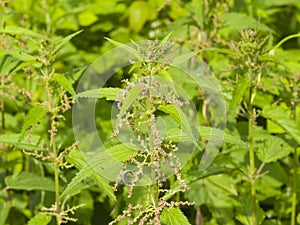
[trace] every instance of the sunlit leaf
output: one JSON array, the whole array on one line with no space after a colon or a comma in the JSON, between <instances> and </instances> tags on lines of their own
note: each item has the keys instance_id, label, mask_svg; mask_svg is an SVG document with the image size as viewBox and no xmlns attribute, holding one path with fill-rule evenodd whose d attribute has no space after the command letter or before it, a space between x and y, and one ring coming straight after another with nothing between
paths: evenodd
<instances>
[{"instance_id":1,"label":"sunlit leaf","mask_svg":"<svg viewBox=\"0 0 300 225\"><path fill-rule=\"evenodd\" d=\"M88 26L92 24L98 20L98 17L93 13L89 11L85 11L83 12L78 15L79 23L82 26Z\"/></svg>"},{"instance_id":2,"label":"sunlit leaf","mask_svg":"<svg viewBox=\"0 0 300 225\"><path fill-rule=\"evenodd\" d=\"M163 209L163 210L160 217L161 218L161 222L166 225L190 225L190 223L186 217L179 208L175 208L171 207L172 208L167 208Z\"/></svg>"},{"instance_id":3,"label":"sunlit leaf","mask_svg":"<svg viewBox=\"0 0 300 225\"><path fill-rule=\"evenodd\" d=\"M76 98L104 98L109 101L114 101L118 95L122 90L121 88L115 88L112 87L108 88L94 89L81 92L76 94Z\"/></svg>"},{"instance_id":4,"label":"sunlit leaf","mask_svg":"<svg viewBox=\"0 0 300 225\"><path fill-rule=\"evenodd\" d=\"M68 79L61 74L55 73L53 76L53 77L55 80L56 81L67 91L71 94L74 95L75 95L75 92L71 84Z\"/></svg>"},{"instance_id":5,"label":"sunlit leaf","mask_svg":"<svg viewBox=\"0 0 300 225\"><path fill-rule=\"evenodd\" d=\"M82 32L84 30L79 30L81 31L78 31L63 38L59 37L61 38L56 38L52 41L55 43L55 47L54 52L56 52L64 45L68 42L74 37Z\"/></svg>"},{"instance_id":6,"label":"sunlit leaf","mask_svg":"<svg viewBox=\"0 0 300 225\"><path fill-rule=\"evenodd\" d=\"M140 88L137 84L136 86L134 86L127 92L126 93L125 99L122 101L122 105L120 110L118 114L118 120L119 120L123 117L127 110L129 110L132 104L136 101L140 94Z\"/></svg>"},{"instance_id":7,"label":"sunlit leaf","mask_svg":"<svg viewBox=\"0 0 300 225\"><path fill-rule=\"evenodd\" d=\"M132 48L131 45L121 43L113 40L109 38L105 37L106 41L107 40L117 47L119 47L123 49L129 53L133 55L132 56L136 57L136 59L140 59L138 60L142 61L142 59L136 49Z\"/></svg>"},{"instance_id":8,"label":"sunlit leaf","mask_svg":"<svg viewBox=\"0 0 300 225\"><path fill-rule=\"evenodd\" d=\"M24 139L20 141L21 135L19 134L3 134L1 135L0 136L0 143L2 143L14 145L18 145L18 148L28 150L38 150L42 149L43 143L43 139L42 141L41 137L35 135L31 135L30 139Z\"/></svg>"},{"instance_id":9,"label":"sunlit leaf","mask_svg":"<svg viewBox=\"0 0 300 225\"><path fill-rule=\"evenodd\" d=\"M38 106L31 108L27 115L26 116L24 120L24 122L22 126L22 129L20 138L23 139L23 138L27 131L29 129L33 126L34 126L45 116L48 111L49 110L45 107L41 106Z\"/></svg>"},{"instance_id":10,"label":"sunlit leaf","mask_svg":"<svg viewBox=\"0 0 300 225\"><path fill-rule=\"evenodd\" d=\"M11 206L11 203L9 201L5 201L2 199L0 199L0 225L4 225L7 218L8 217Z\"/></svg>"},{"instance_id":11,"label":"sunlit leaf","mask_svg":"<svg viewBox=\"0 0 300 225\"><path fill-rule=\"evenodd\" d=\"M138 32L142 29L144 25L151 16L151 5L149 5L149 3L145 1L134 1L130 6L128 11L129 13L129 24L130 28L136 32Z\"/></svg>"},{"instance_id":12,"label":"sunlit leaf","mask_svg":"<svg viewBox=\"0 0 300 225\"><path fill-rule=\"evenodd\" d=\"M24 35L35 38L44 38L44 36L29 29L23 28L24 27L12 26L6 26L5 28L1 27L0 29L0 33L4 33L12 35Z\"/></svg>"},{"instance_id":13,"label":"sunlit leaf","mask_svg":"<svg viewBox=\"0 0 300 225\"><path fill-rule=\"evenodd\" d=\"M119 144L111 147L106 150L106 152L112 156L115 159L119 161L124 162L130 160L130 156L133 155L133 156L137 154L138 153L136 149L135 151L135 147L133 144L129 143L125 143L123 144Z\"/></svg>"},{"instance_id":14,"label":"sunlit leaf","mask_svg":"<svg viewBox=\"0 0 300 225\"><path fill-rule=\"evenodd\" d=\"M48 215L43 213L39 213L33 217L28 221L28 225L47 225L51 220L51 216Z\"/></svg>"},{"instance_id":15,"label":"sunlit leaf","mask_svg":"<svg viewBox=\"0 0 300 225\"><path fill-rule=\"evenodd\" d=\"M240 77L235 87L232 98L229 105L229 111L234 110L234 109L237 105L241 103L242 99L243 96L250 86L251 83L250 82L247 77Z\"/></svg>"}]
</instances>

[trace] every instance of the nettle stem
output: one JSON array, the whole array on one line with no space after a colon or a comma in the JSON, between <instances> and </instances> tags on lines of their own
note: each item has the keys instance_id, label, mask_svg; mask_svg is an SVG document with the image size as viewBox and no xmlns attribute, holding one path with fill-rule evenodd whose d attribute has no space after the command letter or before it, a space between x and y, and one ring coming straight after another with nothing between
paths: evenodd
<instances>
[{"instance_id":1,"label":"nettle stem","mask_svg":"<svg viewBox=\"0 0 300 225\"><path fill-rule=\"evenodd\" d=\"M256 198L256 177L255 172L256 174L255 161L255 156L253 142L253 129L255 124L256 118L256 112L252 105L255 97L256 92L255 91L251 85L249 92L250 92L249 98L248 109L249 114L248 125L248 132L249 152L250 173L249 179L250 177L251 189L251 195L252 215L252 225L257 225L257 217Z\"/></svg>"},{"instance_id":2,"label":"nettle stem","mask_svg":"<svg viewBox=\"0 0 300 225\"><path fill-rule=\"evenodd\" d=\"M56 217L57 225L59 225L61 224L60 217L60 199L59 182L59 168L56 162L54 163L54 167L55 185L55 197L56 195L55 201ZM52 150L53 148L54 161L57 157L57 151L56 146L54 141Z\"/></svg>"},{"instance_id":3,"label":"nettle stem","mask_svg":"<svg viewBox=\"0 0 300 225\"><path fill-rule=\"evenodd\" d=\"M157 181L155 168L152 167L151 176L152 176L153 190L152 196L153 202L155 208L156 210L159 206L159 193L158 181ZM151 133L151 127L149 127L150 135L149 139L150 141L150 151L155 151L154 147L154 143L153 136ZM155 160L152 155L151 160L152 162L155 161Z\"/></svg>"},{"instance_id":4,"label":"nettle stem","mask_svg":"<svg viewBox=\"0 0 300 225\"><path fill-rule=\"evenodd\" d=\"M5 114L5 108L4 101L4 97L2 97L0 102L1 116L1 125L2 127L1 134L5 134L6 132ZM6 189L7 196L7 200L10 202L12 202L12 195L10 189ZM6 161L8 160L7 151L5 144L3 144L3 148L2 148L4 152L4 161ZM9 224L11 225L13 224L13 220L12 211L10 211L9 216ZM1 77L1 85L3 90L5 83L4 85L5 80L4 80L5 78L3 74ZM10 173L9 169L6 169L5 172L7 177Z\"/></svg>"},{"instance_id":5,"label":"nettle stem","mask_svg":"<svg viewBox=\"0 0 300 225\"><path fill-rule=\"evenodd\" d=\"M51 116L50 123L50 130L48 131L50 135L50 149L52 150L53 160L54 171L55 187L55 213L56 221L57 225L61 225L60 198L60 194L59 185L60 187L59 178L59 170L58 153L56 143L55 144L56 129L55 127L57 124L55 120L57 117L57 109L55 108L57 104L58 99L57 98L56 100L51 91L52 87L50 86L49 79L47 79L46 82L46 90L48 97L48 102L47 100L49 111ZM49 73L47 67L45 71L45 73L48 78L54 73Z\"/></svg>"},{"instance_id":6,"label":"nettle stem","mask_svg":"<svg viewBox=\"0 0 300 225\"><path fill-rule=\"evenodd\" d=\"M293 173L292 190L292 197L291 214L291 220L290 224L292 225L296 225L296 215L297 197L297 183L298 175L297 177L298 169L298 159L297 146L294 150L293 167ZM296 110L295 105L292 109L293 119L296 120Z\"/></svg>"}]
</instances>

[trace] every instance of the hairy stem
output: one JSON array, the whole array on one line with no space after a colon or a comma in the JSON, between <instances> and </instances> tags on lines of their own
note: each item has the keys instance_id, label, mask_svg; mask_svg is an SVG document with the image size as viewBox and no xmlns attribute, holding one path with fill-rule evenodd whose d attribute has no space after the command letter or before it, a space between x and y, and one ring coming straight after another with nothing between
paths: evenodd
<instances>
[{"instance_id":1,"label":"hairy stem","mask_svg":"<svg viewBox=\"0 0 300 225\"><path fill-rule=\"evenodd\" d=\"M56 217L57 225L59 225L61 224L60 217L60 199L59 182L59 168L56 162L54 163L54 167L55 185L55 194L56 198L55 199ZM57 151L55 143L53 143L53 153L56 160L57 157Z\"/></svg>"},{"instance_id":2,"label":"hairy stem","mask_svg":"<svg viewBox=\"0 0 300 225\"><path fill-rule=\"evenodd\" d=\"M157 184L156 173L155 168L152 167L151 176L152 176L153 190L152 196L155 209L159 207L158 196L159 198L158 182ZM154 146L154 142L153 137L151 133L151 127L149 127L150 133L150 151L155 151ZM151 160L154 161L153 156Z\"/></svg>"},{"instance_id":3,"label":"hairy stem","mask_svg":"<svg viewBox=\"0 0 300 225\"><path fill-rule=\"evenodd\" d=\"M2 130L1 128L1 133L4 134L6 133L5 118L5 113L4 98L1 98L0 104L1 114L1 124ZM12 197L10 189L8 189L6 190L7 196L7 200L10 202L12 202ZM10 211L9 216L9 224L12 225L13 225L13 218L12 211ZM7 161L7 153L5 145L3 146L4 154L4 160ZM4 75L2 75L1 78L1 86L4 87ZM5 170L6 175L7 177L10 173L9 168Z\"/></svg>"},{"instance_id":4,"label":"hairy stem","mask_svg":"<svg viewBox=\"0 0 300 225\"><path fill-rule=\"evenodd\" d=\"M256 198L256 179L255 172L256 174L255 161L255 157L253 143L253 129L255 122L255 110L252 106L253 101L255 97L255 93L252 88L251 86L250 88L250 97L248 107L249 113L248 128L248 132L249 152L250 174L251 191L251 195L252 215L252 225L257 225L257 217Z\"/></svg>"},{"instance_id":5,"label":"hairy stem","mask_svg":"<svg viewBox=\"0 0 300 225\"><path fill-rule=\"evenodd\" d=\"M297 177L298 167L298 157L297 148L294 149L293 167L293 173L292 190L292 197L291 214L291 219L290 224L292 225L296 225L296 215L297 197L297 183L298 175ZM294 119L296 120L296 110L294 106L292 109Z\"/></svg>"}]
</instances>

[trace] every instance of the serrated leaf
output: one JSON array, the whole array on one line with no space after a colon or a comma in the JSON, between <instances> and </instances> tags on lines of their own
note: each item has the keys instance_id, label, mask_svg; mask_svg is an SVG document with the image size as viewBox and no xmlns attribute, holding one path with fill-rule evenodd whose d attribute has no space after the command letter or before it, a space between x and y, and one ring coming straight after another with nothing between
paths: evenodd
<instances>
[{"instance_id":1,"label":"serrated leaf","mask_svg":"<svg viewBox=\"0 0 300 225\"><path fill-rule=\"evenodd\" d=\"M223 138L223 142L234 145L237 145L241 147L248 148L248 143L245 142L238 137L225 133L223 132L225 131L216 128L200 126L197 128L197 132L199 132L202 141L205 140L209 140L214 141L214 140L218 141ZM167 139L177 142L180 141L186 142L184 141L190 142L191 140L189 136L180 129L178 128L172 128L167 131Z\"/></svg>"},{"instance_id":2,"label":"serrated leaf","mask_svg":"<svg viewBox=\"0 0 300 225\"><path fill-rule=\"evenodd\" d=\"M31 30L24 28L16 26L6 26L5 28L1 27L0 29L0 33L4 33L12 35L24 35L29 36L35 38L44 38L44 36Z\"/></svg>"},{"instance_id":3,"label":"serrated leaf","mask_svg":"<svg viewBox=\"0 0 300 225\"><path fill-rule=\"evenodd\" d=\"M92 171L93 173L92 168L91 168L87 166L80 170L66 187L60 196L61 198L65 198L66 196L70 196L70 197L79 193L84 189L89 188L94 183L87 182L85 181L89 178L90 178Z\"/></svg>"},{"instance_id":4,"label":"serrated leaf","mask_svg":"<svg viewBox=\"0 0 300 225\"><path fill-rule=\"evenodd\" d=\"M67 196L72 196L78 193L82 190L90 187L93 185L97 184L102 192L103 190L107 196L114 201L116 201L116 197L111 186L110 186L108 181L97 172L97 168L103 164L101 156L103 154L98 154L97 157L93 158L94 161L90 161L88 165L85 159L80 152L76 150L76 152L69 156L71 161L75 161L77 165L75 166L79 167L79 171L67 186L61 195L61 199ZM105 163L112 163L105 158Z\"/></svg>"},{"instance_id":5,"label":"serrated leaf","mask_svg":"<svg viewBox=\"0 0 300 225\"><path fill-rule=\"evenodd\" d=\"M189 171L188 173L183 176L184 180L187 185L190 185L199 180L205 178L215 175L224 174L232 174L233 171L237 170L239 166L234 162L233 158L227 155L223 154L224 155L217 155L215 159L211 165L205 170L201 171L198 169ZM177 190L181 188L181 184L177 182L170 188L173 190ZM174 194L172 192L171 194L166 194L162 199L167 200L171 198Z\"/></svg>"},{"instance_id":6,"label":"serrated leaf","mask_svg":"<svg viewBox=\"0 0 300 225\"><path fill-rule=\"evenodd\" d=\"M161 219L162 224L167 225L191 225L187 218L186 217L179 208L176 208L173 207L169 208L164 208L162 212L160 217Z\"/></svg>"},{"instance_id":7,"label":"serrated leaf","mask_svg":"<svg viewBox=\"0 0 300 225\"><path fill-rule=\"evenodd\" d=\"M28 61L22 62L19 64L18 65L18 66L14 68L11 72L12 73L16 72L24 68L25 67L29 66L30 65L34 64L39 65L37 64L36 64L36 60L31 60L33 61Z\"/></svg>"},{"instance_id":8,"label":"serrated leaf","mask_svg":"<svg viewBox=\"0 0 300 225\"><path fill-rule=\"evenodd\" d=\"M21 134L20 135L19 142L22 140L27 132L27 128L28 129L35 125L40 121L43 116L45 116L48 111L46 107L41 106L37 106L35 107L30 109L30 110L26 116L24 120L24 122L22 126ZM17 145L16 147L18 147Z\"/></svg>"},{"instance_id":9,"label":"serrated leaf","mask_svg":"<svg viewBox=\"0 0 300 225\"><path fill-rule=\"evenodd\" d=\"M0 70L1 74L7 75L12 72L14 68L18 66L19 60L17 60L13 57L10 55L7 54L5 55L4 56L0 58L1 59L0 64Z\"/></svg>"},{"instance_id":10,"label":"serrated leaf","mask_svg":"<svg viewBox=\"0 0 300 225\"><path fill-rule=\"evenodd\" d=\"M56 73L53 76L53 77L57 83L58 83L67 91L74 96L75 94L75 92L71 84L67 78L60 74Z\"/></svg>"},{"instance_id":11,"label":"serrated leaf","mask_svg":"<svg viewBox=\"0 0 300 225\"><path fill-rule=\"evenodd\" d=\"M122 105L120 110L118 114L118 119L119 121L122 117L131 106L136 100L138 97L140 93L140 88L137 84L136 86L134 86L127 92L126 93L125 99L122 101Z\"/></svg>"},{"instance_id":12,"label":"serrated leaf","mask_svg":"<svg viewBox=\"0 0 300 225\"><path fill-rule=\"evenodd\" d=\"M30 109L30 110L26 116L24 120L24 122L22 128L22 135L25 132L27 131L25 130L37 124L40 120L48 111L46 107L41 106L37 106L35 107Z\"/></svg>"},{"instance_id":13,"label":"serrated leaf","mask_svg":"<svg viewBox=\"0 0 300 225\"><path fill-rule=\"evenodd\" d=\"M118 95L123 89L119 88L102 88L99 90L100 89L95 89L89 90L76 94L76 98L104 98L109 101L114 101Z\"/></svg>"},{"instance_id":14,"label":"serrated leaf","mask_svg":"<svg viewBox=\"0 0 300 225\"><path fill-rule=\"evenodd\" d=\"M252 218L252 209L251 204L252 206L251 197L251 196L247 194L243 194L245 195L239 195L236 199L236 219L242 223L244 225L253 225ZM257 220L258 224L261 224L265 216L263 210L262 210L257 201L256 206L257 212Z\"/></svg>"},{"instance_id":15,"label":"serrated leaf","mask_svg":"<svg viewBox=\"0 0 300 225\"><path fill-rule=\"evenodd\" d=\"M0 53L1 51L6 53L7 54L12 56L22 61L26 61L31 63L36 62L36 60L37 58L29 54L24 52L24 51L17 50L1 49L0 48Z\"/></svg>"},{"instance_id":16,"label":"serrated leaf","mask_svg":"<svg viewBox=\"0 0 300 225\"><path fill-rule=\"evenodd\" d=\"M39 213L33 217L28 221L28 225L47 225L51 220L51 216L47 215L48 214Z\"/></svg>"},{"instance_id":17,"label":"serrated leaf","mask_svg":"<svg viewBox=\"0 0 300 225\"><path fill-rule=\"evenodd\" d=\"M108 181L99 174L97 173L96 172L93 176L95 179L97 183L97 184L101 191L104 191L107 196L113 201L115 202L117 200L115 195L114 194L113 188L109 185Z\"/></svg>"},{"instance_id":18,"label":"serrated leaf","mask_svg":"<svg viewBox=\"0 0 300 225\"><path fill-rule=\"evenodd\" d=\"M58 51L60 48L68 42L74 37L83 31L84 30L80 30L76 32L65 37L61 39L61 37L58 41L56 38L53 42L56 44L55 47L54 52Z\"/></svg>"},{"instance_id":19,"label":"serrated leaf","mask_svg":"<svg viewBox=\"0 0 300 225\"><path fill-rule=\"evenodd\" d=\"M239 79L235 87L232 98L229 104L229 109L230 111L234 109L236 106L240 104L245 93L250 86L251 83L250 82L246 77L239 77Z\"/></svg>"},{"instance_id":20,"label":"serrated leaf","mask_svg":"<svg viewBox=\"0 0 300 225\"><path fill-rule=\"evenodd\" d=\"M130 160L130 155L135 155L139 152L133 148L135 148L136 147L132 144L130 143L125 143L123 144L119 144L111 147L106 150L108 154L109 154L115 159L118 161L125 162L129 160Z\"/></svg>"},{"instance_id":21,"label":"serrated leaf","mask_svg":"<svg viewBox=\"0 0 300 225\"><path fill-rule=\"evenodd\" d=\"M176 66L177 65L179 65L183 63L184 62L186 62L191 59L191 58L196 56L197 55L193 52L191 52L184 54L180 55L177 57L173 59L172 64Z\"/></svg>"},{"instance_id":22,"label":"serrated leaf","mask_svg":"<svg viewBox=\"0 0 300 225\"><path fill-rule=\"evenodd\" d=\"M116 201L116 196L115 196L112 188L109 184L107 180L100 175L93 167L93 166L87 164L86 161L81 161L85 158L79 157L80 159L80 163L83 166L68 185L67 186L61 195L61 199L67 196L72 196L78 193L82 190L91 186L92 185L96 184L99 186L100 190L105 192L105 193L111 200ZM92 177L94 182L87 182L87 180L91 179ZM89 163L93 164L92 162Z\"/></svg>"},{"instance_id":23,"label":"serrated leaf","mask_svg":"<svg viewBox=\"0 0 300 225\"><path fill-rule=\"evenodd\" d=\"M161 105L158 107L158 111L159 110L166 113L170 115L175 119L179 126L181 126L182 130L189 136L193 144L200 150L201 150L201 148L198 144L198 142L196 139L195 135L199 134L196 130L192 128L190 122L184 112L178 107L177 106L168 104L169 105Z\"/></svg>"},{"instance_id":24,"label":"serrated leaf","mask_svg":"<svg viewBox=\"0 0 300 225\"><path fill-rule=\"evenodd\" d=\"M0 143L10 144L14 145L18 145L18 148L28 150L38 150L42 148L43 144L41 137L34 135L31 136L29 141L26 139L20 140L21 136L21 134L3 134L1 135L0 136Z\"/></svg>"},{"instance_id":25,"label":"serrated leaf","mask_svg":"<svg viewBox=\"0 0 300 225\"><path fill-rule=\"evenodd\" d=\"M7 218L8 217L11 206L11 203L9 201L5 201L2 199L0 199L0 225L4 225Z\"/></svg>"},{"instance_id":26,"label":"serrated leaf","mask_svg":"<svg viewBox=\"0 0 300 225\"><path fill-rule=\"evenodd\" d=\"M281 107L277 106L267 106L262 109L262 114L265 118L269 119L281 127L291 135L296 142L300 145L300 127L298 127L297 123L288 117L288 115Z\"/></svg>"},{"instance_id":27,"label":"serrated leaf","mask_svg":"<svg viewBox=\"0 0 300 225\"><path fill-rule=\"evenodd\" d=\"M267 139L263 140L265 141L258 145L261 146L257 152L257 155L260 160L266 163L274 162L289 155L293 150L293 147L292 147L283 140L280 138L275 136L269 135Z\"/></svg>"},{"instance_id":28,"label":"serrated leaf","mask_svg":"<svg viewBox=\"0 0 300 225\"><path fill-rule=\"evenodd\" d=\"M109 38L105 37L105 39L112 43L114 45L123 49L129 53L133 54L131 55L133 56L140 61L142 61L142 59L136 49L132 48L130 45L121 43L113 40ZM135 60L133 59L130 57L131 60Z\"/></svg>"},{"instance_id":29,"label":"serrated leaf","mask_svg":"<svg viewBox=\"0 0 300 225\"><path fill-rule=\"evenodd\" d=\"M171 36L173 32L171 32L162 39L164 40L161 40L161 44L160 42L159 47L163 47L166 43L170 41Z\"/></svg>"},{"instance_id":30,"label":"serrated leaf","mask_svg":"<svg viewBox=\"0 0 300 225\"><path fill-rule=\"evenodd\" d=\"M22 172L21 173L17 173L12 175L5 178L5 182L7 186L9 189L22 190L32 191L33 190L41 190L55 192L55 184L53 180L49 178L43 177L40 176L32 173Z\"/></svg>"}]
</instances>

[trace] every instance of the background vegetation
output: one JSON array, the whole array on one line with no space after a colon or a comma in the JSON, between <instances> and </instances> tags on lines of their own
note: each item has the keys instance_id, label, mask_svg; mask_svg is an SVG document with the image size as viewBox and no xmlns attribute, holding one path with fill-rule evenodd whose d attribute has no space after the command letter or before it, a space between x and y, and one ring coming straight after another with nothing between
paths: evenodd
<instances>
[{"instance_id":1,"label":"background vegetation","mask_svg":"<svg viewBox=\"0 0 300 225\"><path fill-rule=\"evenodd\" d=\"M183 225L188 224L202 225L235 224L293 225L300 224L300 171L299 167L300 143L300 2L296 0L194 0L190 1L176 0L154 0L142 1L120 0L0 0L0 133L0 224L20 225L25 224L107 224L116 219L116 224L129 224L130 219L118 217L123 214L133 218L138 217L138 210L127 211L131 204L146 207L149 190L160 188L159 184L135 190L129 198L130 188L121 184L115 192L114 183L106 180L99 174L90 169L80 152L73 134L71 106L78 100L74 91L83 73L89 65L101 55L115 47L114 42L123 43L142 40L161 40L168 36L170 40L196 53L199 59L205 61L219 82L227 108L227 124L223 144L214 162L202 172L197 167L204 151L196 151L186 166L163 184L169 192L155 197L171 204L157 215L149 214L149 224ZM195 84L180 80L171 70L166 70L168 75L187 92L197 107L200 126L210 126L209 106L203 94ZM115 143L109 138L113 130L110 121L111 96L112 92L99 97L96 119L99 127L99 134L112 150ZM141 82L140 77L134 77L127 68L117 73L104 85L130 91L130 82ZM120 161L128 161L132 152L118 148L114 154L120 156ZM175 121L176 115L156 102L155 110L159 109ZM150 73L145 64L139 64L135 71L139 76ZM174 193L178 184L190 186ZM207 137L200 132L201 139L198 145L205 143ZM164 69L149 63L159 73ZM134 224L144 224L141 216ZM126 78L130 80L127 85L120 81Z\"/></svg>"}]
</instances>

